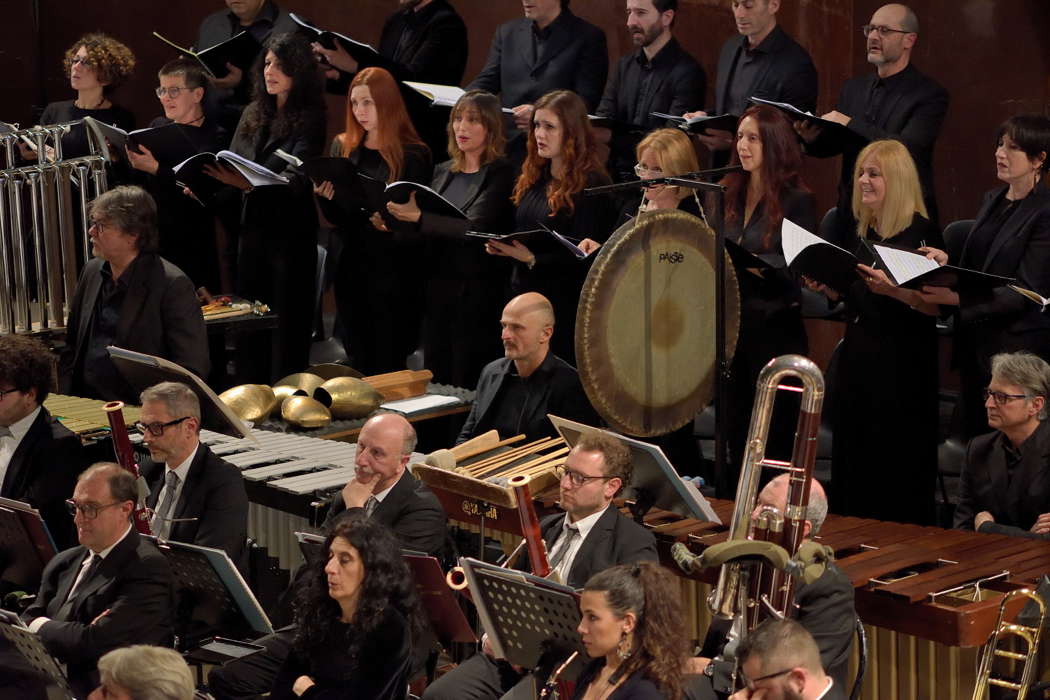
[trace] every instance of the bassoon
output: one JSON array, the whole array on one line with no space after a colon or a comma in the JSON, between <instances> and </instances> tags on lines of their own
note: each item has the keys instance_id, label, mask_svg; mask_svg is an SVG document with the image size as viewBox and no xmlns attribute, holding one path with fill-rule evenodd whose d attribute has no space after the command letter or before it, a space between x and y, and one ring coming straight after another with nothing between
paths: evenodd
<instances>
[{"instance_id":1,"label":"bassoon","mask_svg":"<svg viewBox=\"0 0 1050 700\"><path fill-rule=\"evenodd\" d=\"M138 467L130 440L123 413L124 402L118 401L105 403L103 409L106 413L110 426L116 460L121 467L132 474L137 481L139 494L133 516L133 522L139 534L152 535L150 524L151 514L145 504L145 484Z\"/></svg>"}]
</instances>

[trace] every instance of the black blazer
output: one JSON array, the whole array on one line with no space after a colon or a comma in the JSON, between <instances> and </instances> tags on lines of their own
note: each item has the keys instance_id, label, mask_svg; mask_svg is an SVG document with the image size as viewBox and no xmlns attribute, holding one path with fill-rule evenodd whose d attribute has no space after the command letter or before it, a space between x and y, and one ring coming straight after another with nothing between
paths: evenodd
<instances>
[{"instance_id":1,"label":"black blazer","mask_svg":"<svg viewBox=\"0 0 1050 700\"><path fill-rule=\"evenodd\" d=\"M98 658L115 648L134 644L171 645L173 634L173 580L168 561L148 539L142 538L133 527L103 561L93 578L85 583L65 615L59 615L88 550L81 545L59 553L45 568L36 601L21 615L27 623L40 616L52 618L37 633L49 653L67 664L71 684L85 696L98 684L96 666ZM107 609L107 614L93 623Z\"/></svg>"},{"instance_id":2,"label":"black blazer","mask_svg":"<svg viewBox=\"0 0 1050 700\"><path fill-rule=\"evenodd\" d=\"M849 578L833 564L829 564L823 575L811 584L798 584L795 595L795 602L799 607L796 619L813 637L819 649L823 668L834 680L836 685L845 692L849 661L853 641L856 612L854 605L854 588Z\"/></svg>"},{"instance_id":3,"label":"black blazer","mask_svg":"<svg viewBox=\"0 0 1050 700\"><path fill-rule=\"evenodd\" d=\"M28 503L39 510L55 542L57 550L61 551L76 544L72 520L64 501L72 495L77 477L84 465L80 439L50 414L46 408L41 407L40 412L18 445L8 465L0 490L0 496Z\"/></svg>"},{"instance_id":4,"label":"black blazer","mask_svg":"<svg viewBox=\"0 0 1050 700\"><path fill-rule=\"evenodd\" d=\"M575 91L585 102L589 111L596 109L608 75L608 59L605 34L601 29L579 18L566 7L549 27L551 33L543 45L540 55L533 61L533 21L523 18L504 23L497 28L485 66L467 88L484 90L501 96L504 107L531 104L550 91L564 89Z\"/></svg>"},{"instance_id":5,"label":"black blazer","mask_svg":"<svg viewBox=\"0 0 1050 700\"><path fill-rule=\"evenodd\" d=\"M995 522L983 525L980 532L1001 534L1038 539L1050 539L1050 535L1041 535L1029 532L1039 515L1050 512L1050 425L1045 419L1021 446L1021 461L1009 483L1003 443L1006 438L999 430L975 437L969 443L961 475L959 500L955 511L954 528L972 531L975 517L981 511L989 511L995 518Z\"/></svg>"},{"instance_id":6,"label":"black blazer","mask_svg":"<svg viewBox=\"0 0 1050 700\"><path fill-rule=\"evenodd\" d=\"M202 378L208 377L210 362L204 321L193 284L180 269L153 253L141 253L136 263L121 310L114 345L131 350L162 357L182 366ZM59 389L60 393L71 394L74 384L74 372L88 348L86 344L90 332L102 281L100 271L104 261L95 257L85 265L74 293L67 325L67 346L61 359ZM138 404L138 396L125 381L121 386L110 387L101 398L108 400L118 399Z\"/></svg>"},{"instance_id":7,"label":"black blazer","mask_svg":"<svg viewBox=\"0 0 1050 700\"><path fill-rule=\"evenodd\" d=\"M636 107L641 87L640 83L645 73L639 61L643 49L639 49L620 58L610 76L596 114L630 124L634 122L632 114L638 112L646 117L634 125L655 129L665 125L666 121L649 115L654 111L677 115L700 108L704 103L707 79L703 67L673 37L653 59L653 70L652 83L647 92L640 97L645 101Z\"/></svg>"},{"instance_id":8,"label":"black blazer","mask_svg":"<svg viewBox=\"0 0 1050 700\"><path fill-rule=\"evenodd\" d=\"M529 441L546 436L555 436L556 432L547 417L548 413L587 424L596 424L598 419L585 394L576 369L549 351L546 358L530 377L530 384L535 380L540 380L539 384L531 386L526 405L522 407L521 429ZM459 444L487 430L495 402L505 379L514 370L513 360L501 358L489 363L482 371L478 384L474 403L456 441Z\"/></svg>"},{"instance_id":9,"label":"black blazer","mask_svg":"<svg viewBox=\"0 0 1050 700\"><path fill-rule=\"evenodd\" d=\"M652 532L623 515L615 506L610 506L597 521L580 546L574 558L565 584L580 590L591 576L613 566L643 561L658 561L655 538ZM549 552L561 533L565 513L559 513L544 518L541 522L541 533Z\"/></svg>"},{"instance_id":10,"label":"black blazer","mask_svg":"<svg viewBox=\"0 0 1050 700\"><path fill-rule=\"evenodd\" d=\"M248 569L247 534L248 500L243 479L238 469L212 452L208 446L201 443L192 461L178 501L173 507L172 518L194 520L172 523L168 539L181 542L225 550L233 563L245 574ZM157 463L147 459L141 466L141 472L151 489L146 502L152 510L157 507L167 468L163 463Z\"/></svg>"},{"instance_id":11,"label":"black blazer","mask_svg":"<svg viewBox=\"0 0 1050 700\"><path fill-rule=\"evenodd\" d=\"M747 95L775 101L786 102L806 111L815 110L818 92L817 73L808 52L777 25L766 39L770 56L747 91ZM730 75L739 54L743 54L745 37L734 36L724 43L720 53L717 68L714 114L724 114L729 97Z\"/></svg>"},{"instance_id":12,"label":"black blazer","mask_svg":"<svg viewBox=\"0 0 1050 700\"><path fill-rule=\"evenodd\" d=\"M406 469L390 492L376 507L371 517L391 529L398 538L404 548L425 552L440 558L444 551L446 527L446 515L438 499L423 482L417 479ZM364 508L353 508L348 510L341 496L337 494L324 522L324 529L329 529L342 514L348 512L363 512Z\"/></svg>"}]
</instances>

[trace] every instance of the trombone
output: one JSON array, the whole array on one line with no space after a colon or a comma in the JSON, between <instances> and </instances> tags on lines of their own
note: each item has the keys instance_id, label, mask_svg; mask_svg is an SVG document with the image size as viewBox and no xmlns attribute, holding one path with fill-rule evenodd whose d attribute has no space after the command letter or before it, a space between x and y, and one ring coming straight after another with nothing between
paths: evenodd
<instances>
[{"instance_id":1,"label":"trombone","mask_svg":"<svg viewBox=\"0 0 1050 700\"><path fill-rule=\"evenodd\" d=\"M1046 606L1041 596L1031 589L1023 588L1010 591L1002 599L995 628L986 645L980 661L976 683L972 700L983 700L990 685L1015 691L1017 700L1023 700L1026 696L1035 676L1035 662L1046 612ZM1039 610L1038 623L1032 626L1004 621L1008 605L1015 599L1023 597L1035 602ZM1016 681L990 675L995 658L1000 658L1024 662L1020 679ZM1026 647L1024 652L1013 651L999 646L1000 642L1010 638L1019 639Z\"/></svg>"}]
</instances>

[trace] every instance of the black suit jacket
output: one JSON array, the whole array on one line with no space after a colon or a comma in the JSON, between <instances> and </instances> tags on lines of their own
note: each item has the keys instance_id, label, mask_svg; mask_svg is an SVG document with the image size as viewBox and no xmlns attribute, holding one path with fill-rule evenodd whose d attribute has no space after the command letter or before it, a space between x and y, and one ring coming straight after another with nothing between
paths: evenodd
<instances>
[{"instance_id":1,"label":"black suit jacket","mask_svg":"<svg viewBox=\"0 0 1050 700\"><path fill-rule=\"evenodd\" d=\"M1040 514L1050 512L1050 425L1045 419L1021 446L1021 460L1011 480L1008 475L1003 442L1007 439L999 430L975 437L969 443L961 475L959 500L956 508L954 526L958 529L973 530L975 516L982 511L989 511L994 517L996 522L984 524L979 532L1001 534L1038 539L1050 539L1050 535L1034 534L1030 530Z\"/></svg>"},{"instance_id":2,"label":"black suit jacket","mask_svg":"<svg viewBox=\"0 0 1050 700\"><path fill-rule=\"evenodd\" d=\"M66 615L59 614L88 550L81 545L61 552L45 567L41 586L34 602L22 615L27 623L40 616L52 618L37 633L49 652L67 665L71 684L85 696L97 685L96 663L99 657L113 649L134 644L171 645L173 633L173 579L167 560L150 541L141 537L133 528L103 561L93 578L83 583Z\"/></svg>"},{"instance_id":3,"label":"black suit jacket","mask_svg":"<svg viewBox=\"0 0 1050 700\"><path fill-rule=\"evenodd\" d=\"M213 453L207 445L200 444L191 463L177 503L173 507L172 518L192 520L172 523L168 539L182 542L225 550L233 563L244 573L248 571L247 532L248 501L242 476L237 468ZM152 510L157 507L167 467L147 459L141 466L141 471L150 488L147 504Z\"/></svg>"},{"instance_id":4,"label":"black suit jacket","mask_svg":"<svg viewBox=\"0 0 1050 700\"><path fill-rule=\"evenodd\" d=\"M40 412L12 455L0 491L0 496L28 503L40 511L55 542L57 550L61 551L76 544L72 521L64 502L72 494L77 476L84 466L80 439L50 414L46 408L41 407Z\"/></svg>"},{"instance_id":5,"label":"black suit jacket","mask_svg":"<svg viewBox=\"0 0 1050 700\"><path fill-rule=\"evenodd\" d=\"M652 532L626 517L614 506L610 506L597 521L580 546L572 562L565 584L577 589L582 588L591 576L613 566L641 561L658 561L655 538ZM561 513L546 517L541 522L541 534L550 552L561 532L565 514Z\"/></svg>"},{"instance_id":6,"label":"black suit jacket","mask_svg":"<svg viewBox=\"0 0 1050 700\"><path fill-rule=\"evenodd\" d=\"M438 499L423 482L418 480L406 469L388 495L376 507L370 518L390 528L400 541L403 547L440 557L444 552L446 528L446 515ZM337 495L334 500L324 523L324 528L328 530L343 513L353 512L364 513L364 508L347 509L342 497Z\"/></svg>"},{"instance_id":7,"label":"black suit jacket","mask_svg":"<svg viewBox=\"0 0 1050 700\"><path fill-rule=\"evenodd\" d=\"M113 344L119 347L165 358L204 378L208 376L210 364L204 321L193 284L180 269L153 253L141 253L136 263L120 313L120 318ZM100 271L104 261L95 257L84 266L71 303L67 327L67 346L60 364L60 393L71 394L75 385L75 374L85 354L102 282ZM109 388L98 398L138 403L138 395L126 381Z\"/></svg>"},{"instance_id":8,"label":"black suit jacket","mask_svg":"<svg viewBox=\"0 0 1050 700\"><path fill-rule=\"evenodd\" d=\"M818 94L817 73L808 52L789 36L777 25L765 41L770 56L747 91L747 95L791 104L804 111L815 109ZM731 73L738 58L744 51L744 37L734 36L725 42L720 53L717 68L714 114L725 114L729 94Z\"/></svg>"},{"instance_id":9,"label":"black suit jacket","mask_svg":"<svg viewBox=\"0 0 1050 700\"><path fill-rule=\"evenodd\" d=\"M835 680L835 685L844 690L847 682L849 659L853 641L856 613L854 605L854 589L849 578L832 563L828 565L823 575L810 585L799 584L795 593L795 602L799 606L796 619L813 637L819 649L823 668Z\"/></svg>"},{"instance_id":10,"label":"black suit jacket","mask_svg":"<svg viewBox=\"0 0 1050 700\"><path fill-rule=\"evenodd\" d=\"M504 107L531 104L550 91L564 89L576 92L585 102L589 111L596 109L608 75L608 59L605 34L601 29L577 17L566 7L549 27L551 31L538 56L533 61L533 21L523 18L504 23L497 28L485 66L467 88L484 90L501 96Z\"/></svg>"},{"instance_id":11,"label":"black suit jacket","mask_svg":"<svg viewBox=\"0 0 1050 700\"><path fill-rule=\"evenodd\" d=\"M546 358L529 378L530 390L526 405L522 407L520 429L529 441L546 436L555 436L556 432L547 417L548 413L572 420L593 425L598 419L585 394L576 369L549 351ZM486 365L479 380L474 403L455 444L461 443L491 428L493 410L505 378L515 371L512 359L500 358Z\"/></svg>"}]
</instances>

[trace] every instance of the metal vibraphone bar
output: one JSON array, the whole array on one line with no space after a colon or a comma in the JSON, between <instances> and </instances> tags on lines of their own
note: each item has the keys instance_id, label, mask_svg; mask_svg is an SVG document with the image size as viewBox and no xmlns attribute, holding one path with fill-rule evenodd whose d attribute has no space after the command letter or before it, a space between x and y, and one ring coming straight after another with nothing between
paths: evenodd
<instances>
[{"instance_id":1,"label":"metal vibraphone bar","mask_svg":"<svg viewBox=\"0 0 1050 700\"><path fill-rule=\"evenodd\" d=\"M92 253L88 237L89 218L87 212L90 201L108 189L105 159L96 154L70 159L62 159L61 137L76 123L34 127L0 133L0 158L4 161L0 176L0 334L64 327L80 268ZM34 164L17 167L15 145L20 140L32 144L36 152L44 155ZM82 259L77 259L78 240Z\"/></svg>"}]
</instances>

